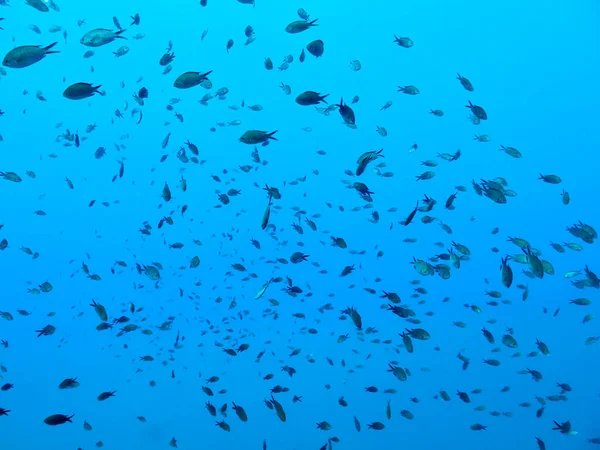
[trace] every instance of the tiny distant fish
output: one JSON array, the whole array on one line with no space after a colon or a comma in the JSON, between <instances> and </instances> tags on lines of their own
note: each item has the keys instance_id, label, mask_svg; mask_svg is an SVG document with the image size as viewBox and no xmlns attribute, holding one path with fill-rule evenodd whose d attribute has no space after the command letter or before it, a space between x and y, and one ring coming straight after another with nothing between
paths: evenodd
<instances>
[{"instance_id":1,"label":"tiny distant fish","mask_svg":"<svg viewBox=\"0 0 600 450\"><path fill-rule=\"evenodd\" d=\"M165 137L163 140L161 145L162 149L165 149L168 145L171 134L170 131Z\"/></svg>"},{"instance_id":2,"label":"tiny distant fish","mask_svg":"<svg viewBox=\"0 0 600 450\"><path fill-rule=\"evenodd\" d=\"M262 286L256 294L254 299L258 299L262 297L265 293L273 280L273 278L271 278Z\"/></svg>"},{"instance_id":3,"label":"tiny distant fish","mask_svg":"<svg viewBox=\"0 0 600 450\"><path fill-rule=\"evenodd\" d=\"M96 159L101 159L106 154L106 150L104 147L100 147L95 151L94 155Z\"/></svg>"},{"instance_id":4,"label":"tiny distant fish","mask_svg":"<svg viewBox=\"0 0 600 450\"><path fill-rule=\"evenodd\" d=\"M317 58L321 57L323 55L324 51L324 42L321 40L316 40L309 43L306 48L308 52Z\"/></svg>"},{"instance_id":5,"label":"tiny distant fish","mask_svg":"<svg viewBox=\"0 0 600 450\"><path fill-rule=\"evenodd\" d=\"M379 135L383 137L386 137L388 133L387 134L387 130L383 127L377 126L376 130Z\"/></svg>"},{"instance_id":6,"label":"tiny distant fish","mask_svg":"<svg viewBox=\"0 0 600 450\"><path fill-rule=\"evenodd\" d=\"M286 95L290 95L291 93L291 88L290 86L285 84L282 82L280 86L283 91Z\"/></svg>"},{"instance_id":7,"label":"tiny distant fish","mask_svg":"<svg viewBox=\"0 0 600 450\"><path fill-rule=\"evenodd\" d=\"M120 57L126 55L129 51L129 47L125 46L122 46L118 48L117 51L113 52L113 53L116 57Z\"/></svg>"},{"instance_id":8,"label":"tiny distant fish","mask_svg":"<svg viewBox=\"0 0 600 450\"><path fill-rule=\"evenodd\" d=\"M297 11L298 16L303 20L305 21L309 21L309 15L303 8L299 8Z\"/></svg>"},{"instance_id":9,"label":"tiny distant fish","mask_svg":"<svg viewBox=\"0 0 600 450\"><path fill-rule=\"evenodd\" d=\"M394 35L394 41L392 41L398 44L398 45L404 48L411 48L414 44L413 40L407 37L403 37L399 38Z\"/></svg>"}]
</instances>

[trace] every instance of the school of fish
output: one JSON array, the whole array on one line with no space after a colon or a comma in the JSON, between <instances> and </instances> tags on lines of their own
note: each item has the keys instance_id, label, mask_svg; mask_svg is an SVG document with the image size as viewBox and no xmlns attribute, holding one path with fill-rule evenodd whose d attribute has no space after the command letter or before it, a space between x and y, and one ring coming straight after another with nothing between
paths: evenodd
<instances>
[{"instance_id":1,"label":"school of fish","mask_svg":"<svg viewBox=\"0 0 600 450\"><path fill-rule=\"evenodd\" d=\"M280 23L280 36L263 36L249 24L224 43L212 40L208 28L189 39L196 45L218 47L227 59L257 45L262 56L249 67L239 65L238 77L267 77L281 99L277 114L261 127L245 127L245 114L259 114L275 105L246 104L244 97L260 98L251 88L242 93L220 85L220 60L180 58L166 31L144 28L144 11L107 18L91 16L74 21L60 19L69 6L46 0L0 0L1 49L0 94L10 79L39 68L38 77L61 76L63 84L55 93L36 91L38 102L85 105L65 119L55 110L57 135L44 137L45 149L21 149L29 170L6 167L2 152L19 147L1 121L18 119L25 131L37 128L21 105L0 104L0 192L6 209L18 204L24 221L44 233L46 253L28 245L34 239L15 221L0 221L0 258L7 269L13 260L27 258L29 286L15 286L20 298L0 297L0 430L10 435L10 422L32 414L17 395L35 384L58 391L66 406L52 409L38 397L33 414L48 427L81 427L93 437L84 445L79 437L69 442L73 450L91 447L123 448L79 410L94 411L132 429L174 412L121 407L99 410L100 405L171 383L186 386L185 395L201 400L156 448L354 449L352 433L368 434L370 448L392 448L384 434L430 430L448 414L456 416L458 439L505 439L511 416L523 422L543 421L547 433L528 436L532 449L568 448L585 443L600 444L600 435L580 437L567 400L580 388L560 376L565 347L584 354L600 340L592 328L600 281L600 262L585 257L599 237L594 225L571 216L571 197L559 174L539 173L539 193L514 191L512 175L482 179L476 171L461 174L464 184L430 181L469 158L475 145L520 165L536 165L523 149L494 143L505 138L478 132L496 117L485 108L485 92L463 72L447 74L464 97L464 104L441 104L453 114L464 114L462 141L449 145L458 150L436 152L413 144L401 149L386 146L387 127L364 131L364 117L385 117L423 93L414 84L399 85L377 109L361 109L362 99L353 93L304 90L276 79L309 63L315 90L330 43L318 38L319 29L338 26L318 19L318 12L290 7L290 17L268 19ZM563 209L564 229L545 230L557 238L550 243L532 233L526 236L505 235L502 217L511 207L519 215L516 196L539 197ZM60 379L16 376L20 357L34 358L39 350L66 371ZM323 149L311 138L314 128L331 134L357 133L355 146ZM403 52L419 52L419 43L397 30L389 30L389 41L379 44L400 59ZM70 372L79 357L87 360L107 383L89 396L84 375ZM559 320L564 309L578 312L578 334L562 335L558 321L552 334L537 321ZM277 64L269 54L269 40L296 34L298 45ZM181 438L181 429L210 427L237 439L208 444L200 430L194 442ZM231 8L254 18L268 14L256 0L230 0ZM561 277L565 293L548 302L536 293L549 279ZM121 78L120 87L100 78L93 64L101 53L113 58L110 71L97 71ZM448 112L433 104L429 111L411 110L413 121L444 121ZM281 180L281 172L301 168L308 152L323 164L293 179ZM43 13L58 23L47 32L32 24L28 38L13 38ZM528 330L494 318L501 308L516 316L527 315ZM290 118L302 107L312 110L314 126L290 123ZM475 370L498 387L489 397L468 374ZM568 253L576 255L580 265L560 274L554 269ZM218 100L241 119L215 121ZM366 69L355 58L335 76L344 77ZM482 230L480 211L497 214L497 227ZM63 250L64 238L74 222L81 241ZM72 79L69 64L90 66L85 79ZM138 73L125 73L118 68L121 58L134 58ZM475 266L494 267L484 280L467 275ZM164 47L137 50L148 39L164 39ZM241 436L246 425L262 437L254 443ZM447 287L466 293L463 298L437 295ZM511 385L526 386L529 397L512 396ZM162 141L149 145L147 135L162 128ZM60 159L72 171L63 178L54 167ZM303 439L316 425L321 437L313 443ZM112 117L98 114L101 105L115 105ZM444 386L427 381L435 371L443 374ZM74 342L86 347L86 354L69 353ZM193 7L209 10L215 0L202 0ZM177 409L178 398L154 401ZM50 266L62 276L45 280ZM586 392L590 403L599 401L597 392ZM11 275L4 270L2 285L11 285ZM65 54L81 53L78 62L67 60ZM547 371L540 360L554 359ZM79 130L78 120L88 121L85 130Z\"/></svg>"}]
</instances>

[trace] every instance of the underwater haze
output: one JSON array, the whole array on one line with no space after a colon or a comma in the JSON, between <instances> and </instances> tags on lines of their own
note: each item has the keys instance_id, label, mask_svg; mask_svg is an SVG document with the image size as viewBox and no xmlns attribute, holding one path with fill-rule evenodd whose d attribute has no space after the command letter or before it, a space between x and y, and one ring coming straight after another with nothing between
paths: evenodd
<instances>
[{"instance_id":1,"label":"underwater haze","mask_svg":"<svg viewBox=\"0 0 600 450\"><path fill-rule=\"evenodd\" d=\"M596 1L360 1L192 0L146 1L0 0L0 450L170 450L395 450L400 449L571 450L600 448L600 291L599 194L600 6Z\"/></svg>"}]
</instances>

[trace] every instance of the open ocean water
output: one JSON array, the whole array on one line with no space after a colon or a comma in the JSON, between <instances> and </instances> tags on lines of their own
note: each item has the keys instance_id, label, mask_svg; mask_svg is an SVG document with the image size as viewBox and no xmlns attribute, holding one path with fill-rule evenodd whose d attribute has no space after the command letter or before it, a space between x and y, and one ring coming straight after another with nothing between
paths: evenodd
<instances>
[{"instance_id":1,"label":"open ocean water","mask_svg":"<svg viewBox=\"0 0 600 450\"><path fill-rule=\"evenodd\" d=\"M596 317L600 303L599 195L600 5L594 1L354 1L202 0L140 1L0 0L0 350L0 450L169 450L395 450L399 449L558 450L592 449L600 443L600 329Z\"/></svg>"}]
</instances>

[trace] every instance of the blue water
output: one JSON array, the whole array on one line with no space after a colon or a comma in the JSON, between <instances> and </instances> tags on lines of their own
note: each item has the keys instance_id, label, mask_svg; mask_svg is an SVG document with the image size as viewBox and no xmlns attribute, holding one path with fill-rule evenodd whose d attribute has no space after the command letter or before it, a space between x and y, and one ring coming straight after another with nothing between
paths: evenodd
<instances>
[{"instance_id":1,"label":"blue water","mask_svg":"<svg viewBox=\"0 0 600 450\"><path fill-rule=\"evenodd\" d=\"M481 2L285 2L258 0L255 7L230 0L159 2L59 2L60 11L41 12L18 0L0 7L0 47L4 55L15 46L59 44L43 61L0 75L0 171L17 173L23 182L0 181L0 238L9 244L0 254L0 311L13 315L0 318L0 383L15 386L0 393L0 440L1 449L168 449L175 438L179 449L259 449L280 450L429 448L472 450L537 449L536 436L551 450L593 448L588 439L600 438L599 345L585 340L600 336L597 319L582 325L584 316L598 312L598 288L576 289L570 281L585 279L584 266L600 275L598 243L588 244L565 231L579 221L599 228L598 195L599 8L596 2L582 1L573 6L537 1ZM541 279L527 277L528 265L509 260L515 279L508 290L500 281L501 256L524 254L507 237L525 238L555 269ZM454 240L472 252L448 278L419 275L409 262L446 253ZM326 116L293 100L307 89L329 95L329 104L355 97L356 130L344 125L337 110ZM89 60L79 39L92 28L114 29L113 15L127 28L122 38L99 48ZM471 183L503 177L516 195L501 205L475 193ZM211 71L212 88L174 89L173 82L184 71ZM268 146L257 146L262 163L252 161L253 146L237 141L245 130L278 131ZM140 329L118 336L122 323L100 332L92 300L106 307L109 324L124 315ZM104 94L73 102L62 96L64 89L76 81L100 85ZM414 309L416 325L387 311L383 291L399 293L402 307ZM296 35L284 31L302 6L319 25ZM408 354L398 334L406 328L425 328L432 339L414 342L414 353ZM362 176L349 176L362 153L383 148L384 158L371 162ZM569 383L568 401L547 402L542 418L535 418L539 398L560 394L556 382ZM290 389L274 396L287 413L285 424L264 404L276 384ZM201 164L180 162L176 154L188 139L199 147ZM299 63L300 50L316 38L324 41L324 56ZM278 188L283 198L273 201L269 228L260 229L268 199L264 184ZM418 212L410 226L399 225L426 195L438 201L432 212ZM489 119L476 126L469 120L468 100L485 108ZM176 57L167 76L158 62L171 39ZM373 192L371 205L343 183L361 181ZM43 420L53 414L74 415L71 423L49 427ZM342 310L354 306L361 316L364 330L359 332ZM392 361L412 374L402 383L386 370ZM557 253L548 243L580 243L584 250ZM156 284L135 266L162 265ZM553 422L571 421L575 436L552 431ZM510 326L520 347L511 349L499 342ZM218 409L227 402L227 417L209 415L204 404L209 401ZM230 92L203 105L197 100L225 86ZM297 250L311 256L301 264L282 264ZM286 275L304 292L293 298L285 292ZM131 97L143 86L150 92L142 108ZM217 197L232 188L242 191L224 206ZM561 185L540 182L539 173L560 175ZM550 356L534 355L536 338L548 345ZM281 276L259 300L254 297L265 281ZM80 146L56 137L69 130L80 137ZM499 150L501 145L518 148L524 157L516 159ZM457 71L473 83L474 92L467 92L456 78ZM244 424L232 409L232 401L245 409L249 419ZM393 35L412 38L413 48L396 46ZM517 373L526 368L542 372L541 382ZM417 85L420 95L397 93L397 86ZM75 376L80 387L59 390L62 380ZM244 46L246 25L254 27L256 42ZM461 158L448 163L436 155L459 150ZM36 332L48 324L57 328L53 335L37 337ZM28 293L46 281L53 285L50 293ZM232 357L222 351L243 344L250 348ZM331 246L331 236L345 238L347 250ZM286 71L277 70L286 54L295 58ZM173 194L169 203L160 198L165 181ZM432 180L414 181L426 169L437 173ZM462 185L451 211L443 203ZM494 333L495 345L483 339L482 326ZM587 307L568 303L576 297L592 300ZM81 270L84 262L100 279L92 280ZM472 403L461 402L455 391L468 392ZM118 58L112 53L125 44L130 53ZM96 399L105 390L117 393L104 402ZM300 235L291 227L299 218L305 234ZM159 221L168 215L175 223L158 228ZM133 14L140 13L140 26L129 26ZM563 189L571 194L569 206L560 200ZM474 134L491 136L491 142L476 142ZM500 360L497 368L482 363L483 358ZM276 67L270 72L263 67L267 55ZM230 433L214 425L217 420L229 423ZM374 421L386 425L381 431L367 429ZM353 265L355 272L341 278L342 268ZM441 389L449 392L449 403L437 398ZM437 160L437 168L422 167L424 160ZM328 432L316 428L322 420L332 425ZM315 220L317 232L306 226L305 217ZM471 359L464 371L458 352ZM429 115L429 109L443 109L444 117ZM280 87L282 81L293 89L287 97ZM106 156L95 158L96 148L106 147ZM291 366L298 372L291 377L280 367ZM180 98L171 111L165 109L171 98ZM359 72L349 68L354 59L362 63ZM378 223L369 222L373 210L381 215ZM485 295L485 291L500 291L499 300ZM194 255L202 261L197 268L189 268ZM246 273L233 270L231 264L244 264ZM215 390L212 398L202 392L203 385ZM527 301L517 284L529 286ZM403 409L415 415L411 421L400 415ZM486 431L471 431L473 423L487 427ZM386 128L388 136L376 134L377 126ZM421 223L426 214L439 220ZM463 305L479 305L479 314ZM583 272L570 280L567 271ZM150 235L139 233L148 222ZM171 320L169 331L157 328Z\"/></svg>"}]
</instances>

